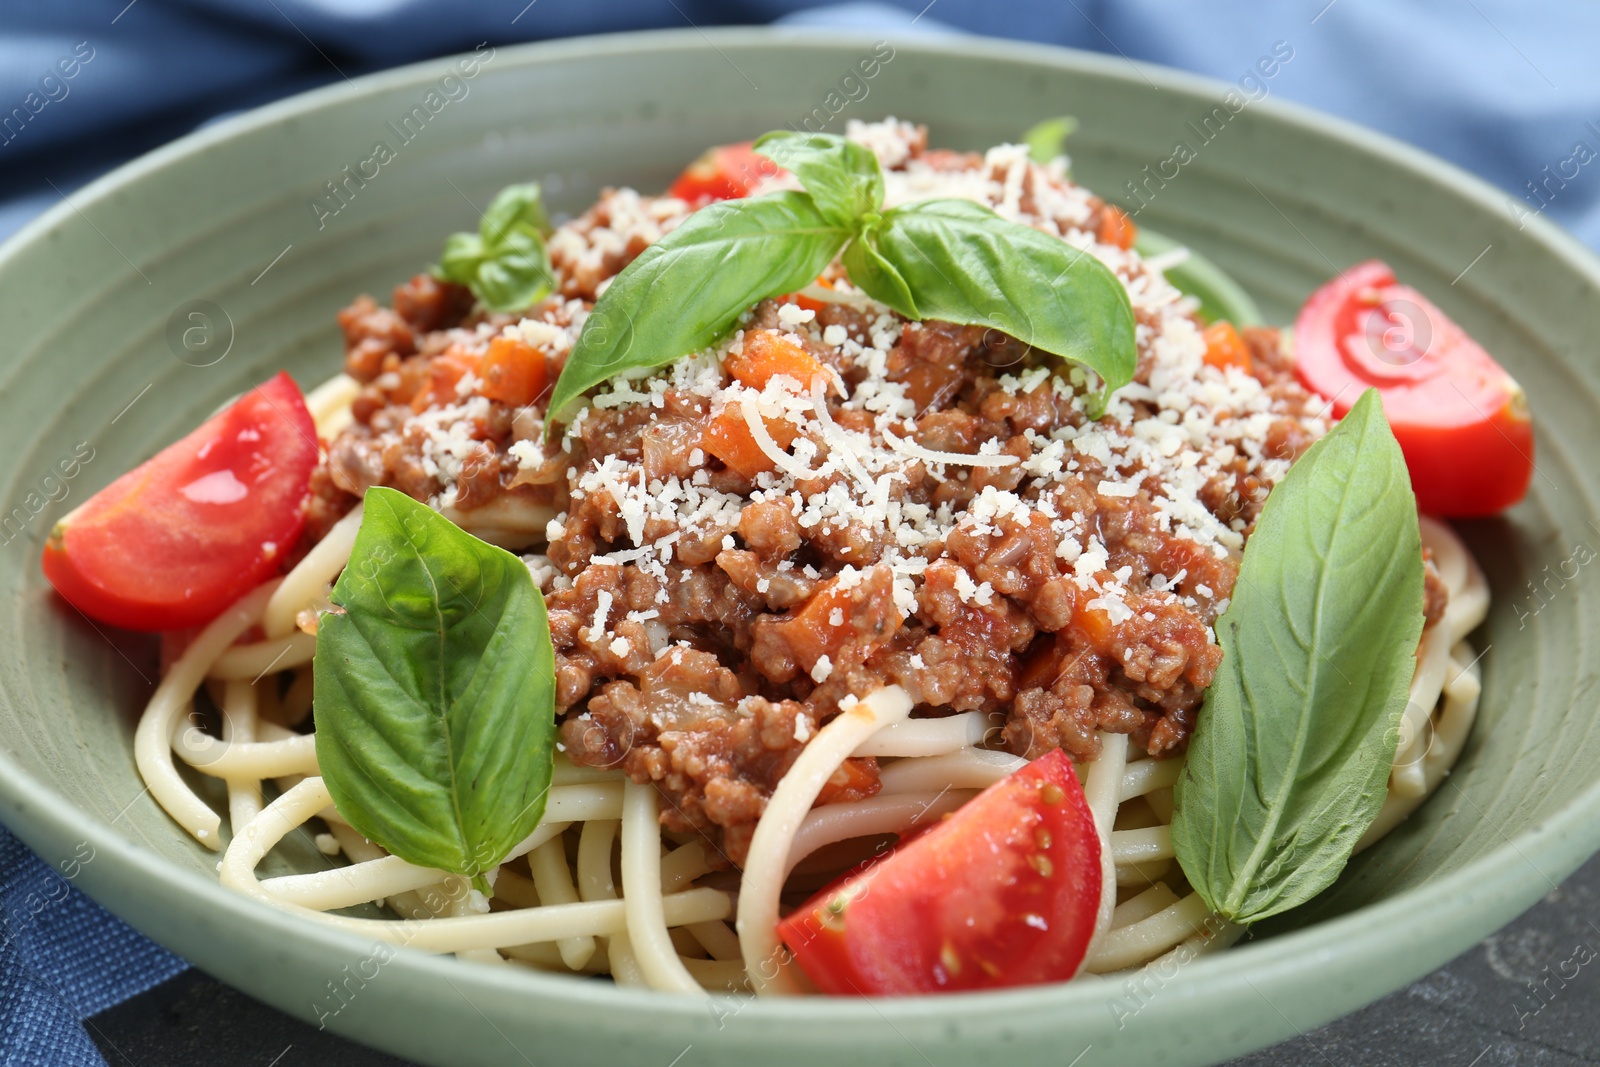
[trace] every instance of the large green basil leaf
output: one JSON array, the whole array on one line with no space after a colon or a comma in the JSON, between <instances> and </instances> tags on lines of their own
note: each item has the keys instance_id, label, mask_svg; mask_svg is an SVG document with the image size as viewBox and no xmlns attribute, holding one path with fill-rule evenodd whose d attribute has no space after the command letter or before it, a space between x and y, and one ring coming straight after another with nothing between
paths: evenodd
<instances>
[{"instance_id":1,"label":"large green basil leaf","mask_svg":"<svg viewBox=\"0 0 1600 1067\"><path fill-rule=\"evenodd\" d=\"M1163 273L1167 281L1183 293L1193 296L1199 301L1199 315L1208 323L1227 321L1238 327L1263 325L1265 321L1254 299L1233 278L1191 247L1185 261ZM1134 248L1145 259L1183 247L1180 242L1140 225Z\"/></svg>"},{"instance_id":2,"label":"large green basil leaf","mask_svg":"<svg viewBox=\"0 0 1600 1067\"><path fill-rule=\"evenodd\" d=\"M424 505L393 489L375 488L366 493L364 514L350 560L334 588L332 600L341 609L321 617L314 661L315 744L322 775L341 815L362 835L409 862L479 879L540 823L551 778L554 740L554 656L544 604L525 564L511 554L471 536Z\"/></svg>"},{"instance_id":3,"label":"large green basil leaf","mask_svg":"<svg viewBox=\"0 0 1600 1067\"><path fill-rule=\"evenodd\" d=\"M881 208L884 197L884 180L876 156L864 146L833 134L805 134L787 131L774 131L754 141L753 149L767 156L798 177L820 211L833 222L845 227L853 227L864 216Z\"/></svg>"},{"instance_id":4,"label":"large green basil leaf","mask_svg":"<svg viewBox=\"0 0 1600 1067\"><path fill-rule=\"evenodd\" d=\"M1404 458L1386 422L1376 390L1368 390L1339 425L1305 454L1270 494L1247 546L1230 605L1216 624L1224 657L1202 708L1177 787L1172 837L1177 857L1191 885L1214 911L1235 922L1253 922L1303 903L1333 883L1383 804L1422 627L1423 573L1417 511Z\"/></svg>"},{"instance_id":5,"label":"large green basil leaf","mask_svg":"<svg viewBox=\"0 0 1600 1067\"><path fill-rule=\"evenodd\" d=\"M850 237L850 230L825 216L806 193L785 191L754 198L713 203L693 213L683 223L649 247L615 277L592 310L556 384L549 403L550 425L567 414L566 407L593 387L617 375L651 370L711 345L731 327L739 315L764 298L780 295L811 284Z\"/></svg>"},{"instance_id":6,"label":"large green basil leaf","mask_svg":"<svg viewBox=\"0 0 1600 1067\"><path fill-rule=\"evenodd\" d=\"M905 282L922 318L990 327L1095 371L1105 383L1107 394L1131 381L1137 364L1133 312L1122 282L1101 261L1056 237L1004 219L975 202L951 199L920 202L886 212L874 235L876 249ZM874 291L872 280L856 280L871 295L890 304L889 295Z\"/></svg>"},{"instance_id":7,"label":"large green basil leaf","mask_svg":"<svg viewBox=\"0 0 1600 1067\"><path fill-rule=\"evenodd\" d=\"M846 248L840 259L852 283L873 298L909 319L916 320L922 317L906 282L895 267L882 257L876 247L874 230L868 230L859 234Z\"/></svg>"}]
</instances>

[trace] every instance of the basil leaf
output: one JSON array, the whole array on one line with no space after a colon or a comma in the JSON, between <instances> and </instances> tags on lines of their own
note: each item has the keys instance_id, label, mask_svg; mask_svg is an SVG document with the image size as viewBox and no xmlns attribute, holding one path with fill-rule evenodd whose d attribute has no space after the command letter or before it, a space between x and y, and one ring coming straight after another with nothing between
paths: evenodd
<instances>
[{"instance_id":1,"label":"basil leaf","mask_svg":"<svg viewBox=\"0 0 1600 1067\"><path fill-rule=\"evenodd\" d=\"M542 239L550 233L551 227L542 203L542 191L540 185L535 182L509 186L499 193L484 214L480 223L480 233L485 244L491 247L500 245L518 232Z\"/></svg>"},{"instance_id":2,"label":"basil leaf","mask_svg":"<svg viewBox=\"0 0 1600 1067\"><path fill-rule=\"evenodd\" d=\"M484 243L477 233L459 232L448 237L435 274L449 280L463 278L469 281L475 276L479 265L486 255Z\"/></svg>"},{"instance_id":3,"label":"basil leaf","mask_svg":"<svg viewBox=\"0 0 1600 1067\"><path fill-rule=\"evenodd\" d=\"M1200 714L1177 788L1172 838L1183 872L1211 909L1236 922L1251 922L1287 910L1312 898L1335 880L1383 803L1422 628L1423 572L1416 506L1404 459L1384 417L1376 390L1368 390L1342 421L1299 460L1270 494L1246 549L1232 601L1216 626L1224 658Z\"/></svg>"},{"instance_id":4,"label":"basil leaf","mask_svg":"<svg viewBox=\"0 0 1600 1067\"><path fill-rule=\"evenodd\" d=\"M471 536L426 506L390 488L373 488L366 493L364 514L350 560L334 587L332 601L345 610L322 616L314 664L315 745L323 777L340 813L364 836L411 863L480 879L540 823L552 774L554 737L554 656L543 599L520 559Z\"/></svg>"},{"instance_id":5,"label":"basil leaf","mask_svg":"<svg viewBox=\"0 0 1600 1067\"><path fill-rule=\"evenodd\" d=\"M1175 288L1198 299L1200 316L1208 323L1227 321L1239 327L1262 325L1265 321L1255 301L1237 282L1208 259L1189 248L1189 255L1181 264L1164 272L1166 278ZM1145 259L1185 246L1174 239L1140 226L1134 248Z\"/></svg>"},{"instance_id":6,"label":"basil leaf","mask_svg":"<svg viewBox=\"0 0 1600 1067\"><path fill-rule=\"evenodd\" d=\"M484 303L495 310L514 311L527 308L547 294L553 285L546 249L543 240L536 234L513 232L498 246L494 255L479 265L477 272L477 293Z\"/></svg>"},{"instance_id":7,"label":"basil leaf","mask_svg":"<svg viewBox=\"0 0 1600 1067\"><path fill-rule=\"evenodd\" d=\"M915 320L922 318L915 301L905 280L894 266L884 259L875 246L875 234L871 229L858 235L846 248L841 258L851 281L870 297L886 305L907 318Z\"/></svg>"},{"instance_id":8,"label":"basil leaf","mask_svg":"<svg viewBox=\"0 0 1600 1067\"><path fill-rule=\"evenodd\" d=\"M617 375L651 370L711 345L732 326L740 314L762 299L790 292L813 282L850 236L850 230L825 217L806 193L786 191L754 198L711 203L690 215L683 223L650 246L614 278L592 310L552 392L546 432L573 402L589 389Z\"/></svg>"},{"instance_id":9,"label":"basil leaf","mask_svg":"<svg viewBox=\"0 0 1600 1067\"><path fill-rule=\"evenodd\" d=\"M549 293L554 284L544 239L551 230L537 182L506 187L498 194L482 218L478 233L457 233L448 238L440 261L433 272L436 277L468 287L481 302L494 311L512 313L526 309Z\"/></svg>"},{"instance_id":10,"label":"basil leaf","mask_svg":"<svg viewBox=\"0 0 1600 1067\"><path fill-rule=\"evenodd\" d=\"M1080 122L1073 116L1062 116L1041 121L1024 133L1022 142L1028 146L1031 160L1040 164L1046 164L1063 154L1064 144L1067 138L1078 129Z\"/></svg>"},{"instance_id":11,"label":"basil leaf","mask_svg":"<svg viewBox=\"0 0 1600 1067\"><path fill-rule=\"evenodd\" d=\"M754 142L753 149L767 156L798 177L822 214L842 226L853 227L862 216L880 210L884 197L884 181L877 158L868 148L837 135L777 131L766 134Z\"/></svg>"},{"instance_id":12,"label":"basil leaf","mask_svg":"<svg viewBox=\"0 0 1600 1067\"><path fill-rule=\"evenodd\" d=\"M511 313L528 308L548 293L551 287L549 276L540 260L521 256L508 256L486 261L478 268L474 290L485 305L494 310Z\"/></svg>"},{"instance_id":13,"label":"basil leaf","mask_svg":"<svg viewBox=\"0 0 1600 1067\"><path fill-rule=\"evenodd\" d=\"M878 251L905 281L921 317L995 328L1033 346L1082 364L1100 375L1109 393L1131 381L1137 362L1132 308L1122 282L1099 260L1056 237L1004 219L974 202L950 199L919 202L886 212L875 236Z\"/></svg>"}]
</instances>

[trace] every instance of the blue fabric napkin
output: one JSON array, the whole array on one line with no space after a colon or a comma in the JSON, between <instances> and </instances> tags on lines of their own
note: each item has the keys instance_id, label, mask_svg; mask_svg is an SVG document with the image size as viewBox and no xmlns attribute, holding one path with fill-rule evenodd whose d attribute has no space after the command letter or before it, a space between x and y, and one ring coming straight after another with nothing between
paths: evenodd
<instances>
[{"instance_id":1,"label":"blue fabric napkin","mask_svg":"<svg viewBox=\"0 0 1600 1067\"><path fill-rule=\"evenodd\" d=\"M926 0L820 6L803 0L72 0L0 0L0 239L88 179L213 117L365 71L475 46L625 29L768 22L914 33L973 32L1077 47L1180 67L1237 83L1268 53L1292 55L1264 90L1376 127L1462 165L1503 188L1511 217L1544 214L1600 247L1600 118L1600 70L1583 45L1600 39L1600 5L1572 1L1528 6L1518 1L1226 0L1204 6L1168 0ZM176 974L186 965L107 914L0 828L0 1065L103 1064L81 1021Z\"/></svg>"},{"instance_id":2,"label":"blue fabric napkin","mask_svg":"<svg viewBox=\"0 0 1600 1067\"><path fill-rule=\"evenodd\" d=\"M50 868L8 832L0 828L0 1063L8 1067L99 1067L105 1062L80 1021L181 972L188 964L144 938L76 890L64 875L76 874L69 859L65 871Z\"/></svg>"}]
</instances>

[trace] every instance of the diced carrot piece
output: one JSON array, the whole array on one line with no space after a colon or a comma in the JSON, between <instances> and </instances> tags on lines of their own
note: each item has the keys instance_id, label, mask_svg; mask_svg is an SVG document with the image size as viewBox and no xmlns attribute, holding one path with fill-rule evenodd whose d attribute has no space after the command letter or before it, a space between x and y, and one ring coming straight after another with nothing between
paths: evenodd
<instances>
[{"instance_id":1,"label":"diced carrot piece","mask_svg":"<svg viewBox=\"0 0 1600 1067\"><path fill-rule=\"evenodd\" d=\"M462 378L469 372L476 372L481 362L480 357L463 349L460 345L452 345L428 363L428 377L426 385L412 397L411 406L414 411L420 412L435 404L445 405L456 400L456 388Z\"/></svg>"},{"instance_id":2,"label":"diced carrot piece","mask_svg":"<svg viewBox=\"0 0 1600 1067\"><path fill-rule=\"evenodd\" d=\"M1071 651L1069 637L1065 631L1055 634L1040 635L1022 658L1016 686L1019 692L1034 688L1050 688L1060 675Z\"/></svg>"},{"instance_id":3,"label":"diced carrot piece","mask_svg":"<svg viewBox=\"0 0 1600 1067\"><path fill-rule=\"evenodd\" d=\"M792 303L804 309L819 313L826 306L824 302L803 295L799 293L791 293L781 298L781 302ZM820 275L812 284L819 288L830 290L834 289L832 282Z\"/></svg>"},{"instance_id":4,"label":"diced carrot piece","mask_svg":"<svg viewBox=\"0 0 1600 1067\"><path fill-rule=\"evenodd\" d=\"M742 408L737 405L729 405L711 419L702 438L701 448L747 479L754 479L758 474L775 470L774 462L755 440L744 417ZM784 419L764 419L764 425L779 447L788 448L798 434L798 427Z\"/></svg>"},{"instance_id":5,"label":"diced carrot piece","mask_svg":"<svg viewBox=\"0 0 1600 1067\"><path fill-rule=\"evenodd\" d=\"M1115 632L1109 614L1101 608L1084 606L1074 612L1072 623L1078 634L1090 648L1100 651L1109 649Z\"/></svg>"},{"instance_id":6,"label":"diced carrot piece","mask_svg":"<svg viewBox=\"0 0 1600 1067\"><path fill-rule=\"evenodd\" d=\"M1234 326L1226 321L1219 321L1207 327L1203 332L1206 348L1204 360L1208 365L1221 369L1235 367L1247 373L1253 373L1253 362L1248 348Z\"/></svg>"},{"instance_id":7,"label":"diced carrot piece","mask_svg":"<svg viewBox=\"0 0 1600 1067\"><path fill-rule=\"evenodd\" d=\"M1132 248L1137 236L1137 229L1129 216L1119 208L1107 202L1102 209L1097 237L1101 243L1114 245L1123 249Z\"/></svg>"},{"instance_id":8,"label":"diced carrot piece","mask_svg":"<svg viewBox=\"0 0 1600 1067\"><path fill-rule=\"evenodd\" d=\"M764 389L771 379L781 374L797 382L802 389L808 389L813 378L824 372L821 363L802 347L769 330L748 332L743 339L742 353L728 356L724 365L732 376L745 385L758 390Z\"/></svg>"},{"instance_id":9,"label":"diced carrot piece","mask_svg":"<svg viewBox=\"0 0 1600 1067\"><path fill-rule=\"evenodd\" d=\"M888 645L902 622L895 605L892 573L886 565L873 567L853 588L843 588L838 577L820 587L802 607L778 625L799 669L809 673L825 655L835 667L848 658L862 662L873 648Z\"/></svg>"},{"instance_id":10,"label":"diced carrot piece","mask_svg":"<svg viewBox=\"0 0 1600 1067\"><path fill-rule=\"evenodd\" d=\"M843 762L823 785L816 801L817 805L854 802L867 799L877 794L882 789L876 759L872 757L850 757Z\"/></svg>"},{"instance_id":11,"label":"diced carrot piece","mask_svg":"<svg viewBox=\"0 0 1600 1067\"><path fill-rule=\"evenodd\" d=\"M548 372L544 353L522 341L499 335L490 341L488 353L482 364L481 376L483 380L482 395L506 404L519 407L531 404L546 391Z\"/></svg>"},{"instance_id":12,"label":"diced carrot piece","mask_svg":"<svg viewBox=\"0 0 1600 1067\"><path fill-rule=\"evenodd\" d=\"M757 475L775 469L772 461L756 442L750 432L740 411L731 407L713 417L702 438L701 448L747 479L754 479Z\"/></svg>"},{"instance_id":13,"label":"diced carrot piece","mask_svg":"<svg viewBox=\"0 0 1600 1067\"><path fill-rule=\"evenodd\" d=\"M840 588L836 579L817 591L785 627L797 660L803 668L809 670L821 656L835 654L852 633L850 592Z\"/></svg>"}]
</instances>

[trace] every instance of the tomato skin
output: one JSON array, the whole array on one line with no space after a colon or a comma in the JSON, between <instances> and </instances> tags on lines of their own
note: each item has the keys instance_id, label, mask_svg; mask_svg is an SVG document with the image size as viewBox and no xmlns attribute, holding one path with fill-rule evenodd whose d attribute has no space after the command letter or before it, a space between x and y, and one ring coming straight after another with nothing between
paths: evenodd
<instances>
[{"instance_id":1,"label":"tomato skin","mask_svg":"<svg viewBox=\"0 0 1600 1067\"><path fill-rule=\"evenodd\" d=\"M1379 388L1387 418L1405 456L1420 511L1443 517L1469 517L1495 514L1522 500L1533 475L1534 435L1526 398L1520 386L1482 347L1416 289L1397 283L1392 268L1376 260L1354 266L1313 293L1299 313L1294 332L1297 374L1304 386L1331 401L1333 414L1342 417L1369 386Z\"/></svg>"},{"instance_id":2,"label":"tomato skin","mask_svg":"<svg viewBox=\"0 0 1600 1067\"><path fill-rule=\"evenodd\" d=\"M828 887L779 923L779 934L804 972L822 992L837 995L899 995L976 990L1067 980L1080 970L1095 930L1102 890L1101 843L1068 757L1056 749L1000 781L924 833L902 842L891 853Z\"/></svg>"},{"instance_id":3,"label":"tomato skin","mask_svg":"<svg viewBox=\"0 0 1600 1067\"><path fill-rule=\"evenodd\" d=\"M281 372L148 461L117 479L55 525L44 547L41 564L45 575L64 598L93 619L129 630L174 631L206 622L276 571L303 529L310 476L320 453L314 423L296 384Z\"/></svg>"},{"instance_id":4,"label":"tomato skin","mask_svg":"<svg viewBox=\"0 0 1600 1067\"><path fill-rule=\"evenodd\" d=\"M743 198L764 179L784 173L771 159L754 151L750 141L714 147L690 164L669 187L668 195L684 200L698 207L713 201Z\"/></svg>"}]
</instances>

